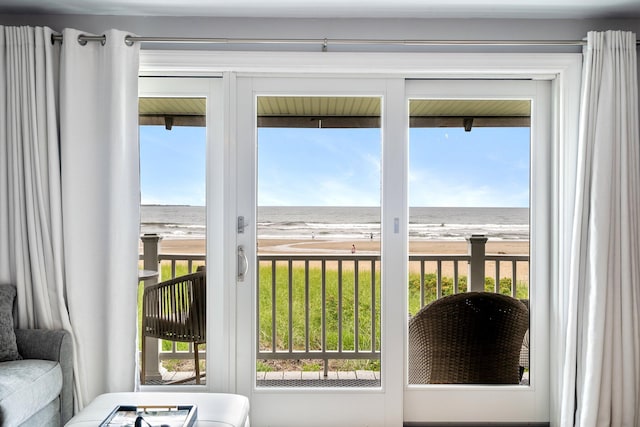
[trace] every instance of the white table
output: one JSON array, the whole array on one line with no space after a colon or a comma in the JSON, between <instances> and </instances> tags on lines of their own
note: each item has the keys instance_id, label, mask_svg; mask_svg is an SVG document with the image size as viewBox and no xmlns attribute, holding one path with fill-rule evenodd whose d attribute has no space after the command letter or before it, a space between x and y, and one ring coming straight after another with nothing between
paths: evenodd
<instances>
[{"instance_id":1,"label":"white table","mask_svg":"<svg viewBox=\"0 0 640 427\"><path fill-rule=\"evenodd\" d=\"M195 425L199 427L249 427L249 402L247 398L241 395L217 393L146 392L131 393L108 393L99 396L67 423L65 427L96 427L107 417L116 406L125 405L197 405L197 421Z\"/></svg>"},{"instance_id":2,"label":"white table","mask_svg":"<svg viewBox=\"0 0 640 427\"><path fill-rule=\"evenodd\" d=\"M139 281L144 281L148 280L152 278L155 278L159 276L159 272L158 271L142 269L138 271L138 277Z\"/></svg>"}]
</instances>

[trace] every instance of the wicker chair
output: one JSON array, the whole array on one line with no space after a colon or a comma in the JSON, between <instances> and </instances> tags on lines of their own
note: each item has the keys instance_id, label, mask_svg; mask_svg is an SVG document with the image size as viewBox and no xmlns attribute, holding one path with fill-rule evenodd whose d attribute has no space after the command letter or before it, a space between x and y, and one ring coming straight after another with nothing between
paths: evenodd
<instances>
[{"instance_id":1,"label":"wicker chair","mask_svg":"<svg viewBox=\"0 0 640 427\"><path fill-rule=\"evenodd\" d=\"M146 337L152 337L164 340L193 343L196 383L200 384L201 373L200 375L198 345L206 342L206 273L204 268L199 268L197 272L172 279L145 288L143 295L142 322L142 376L141 381L144 385Z\"/></svg>"},{"instance_id":2,"label":"wicker chair","mask_svg":"<svg viewBox=\"0 0 640 427\"><path fill-rule=\"evenodd\" d=\"M483 292L468 292L444 297L422 308L409 322L409 384L519 384L519 359L524 335L529 325L527 308L520 301L505 295Z\"/></svg>"}]
</instances>

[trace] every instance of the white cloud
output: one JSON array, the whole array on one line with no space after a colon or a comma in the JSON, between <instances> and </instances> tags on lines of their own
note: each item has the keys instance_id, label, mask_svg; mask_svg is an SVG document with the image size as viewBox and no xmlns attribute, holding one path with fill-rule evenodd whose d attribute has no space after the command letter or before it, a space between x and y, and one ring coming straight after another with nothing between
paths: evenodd
<instances>
[{"instance_id":1,"label":"white cloud","mask_svg":"<svg viewBox=\"0 0 640 427\"><path fill-rule=\"evenodd\" d=\"M443 179L435 173L423 169L421 170L412 170L409 179L409 199L410 206L423 206L488 207L525 207L529 205L529 188L520 188L510 185L503 185L499 187L495 187L474 182L456 181L452 179Z\"/></svg>"}]
</instances>

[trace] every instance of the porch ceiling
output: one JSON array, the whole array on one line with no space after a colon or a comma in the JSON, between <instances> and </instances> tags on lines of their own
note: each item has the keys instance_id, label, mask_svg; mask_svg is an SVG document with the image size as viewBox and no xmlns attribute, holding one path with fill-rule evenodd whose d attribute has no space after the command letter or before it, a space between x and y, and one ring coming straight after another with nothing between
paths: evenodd
<instances>
[{"instance_id":1,"label":"porch ceiling","mask_svg":"<svg viewBox=\"0 0 640 427\"><path fill-rule=\"evenodd\" d=\"M348 128L371 127L380 127L381 101L376 97L306 97L284 96L262 96L257 99L258 127ZM476 126L505 127L530 126L530 102L526 100L485 100L421 99L411 100L409 107L411 127L467 127ZM204 98L140 98L139 105L140 125L164 125L169 128L174 125L191 126L205 126L206 102Z\"/></svg>"}]
</instances>

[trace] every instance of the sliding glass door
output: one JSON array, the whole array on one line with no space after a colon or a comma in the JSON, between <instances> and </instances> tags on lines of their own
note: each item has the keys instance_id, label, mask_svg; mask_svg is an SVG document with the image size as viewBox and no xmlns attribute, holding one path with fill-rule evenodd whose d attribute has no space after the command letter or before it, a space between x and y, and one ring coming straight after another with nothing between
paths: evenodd
<instances>
[{"instance_id":1,"label":"sliding glass door","mask_svg":"<svg viewBox=\"0 0 640 427\"><path fill-rule=\"evenodd\" d=\"M541 421L548 419L548 329L549 223L549 110L550 85L546 82L472 81L406 81L402 79L237 78L236 204L237 310L237 391L249 397L260 424L294 425L313 414L313 425L395 425L404 422ZM425 380L414 381L410 323L421 308L450 294L484 290L517 299L525 313L515 383L489 385L472 381L437 385Z\"/></svg>"},{"instance_id":2,"label":"sliding glass door","mask_svg":"<svg viewBox=\"0 0 640 427\"><path fill-rule=\"evenodd\" d=\"M407 100L409 107L409 242L407 303L409 318L407 329L406 388L404 395L404 421L491 422L508 421L544 421L548 419L548 349L547 322L549 262L549 206L550 177L549 84L545 82L484 81L480 82L411 81L407 85ZM474 300L467 292L490 292L503 298L483 296ZM498 310L488 315L488 321L480 324L490 306Z\"/></svg>"},{"instance_id":3,"label":"sliding glass door","mask_svg":"<svg viewBox=\"0 0 640 427\"><path fill-rule=\"evenodd\" d=\"M258 53L170 52L142 50L141 75L155 75L163 90L141 86L141 97L205 98L207 115L206 170L206 226L207 306L206 385L172 387L172 391L194 389L245 394L250 398L252 425L391 425L452 422L544 422L549 420L549 351L563 348L557 330L565 269L554 261L566 250L563 195L562 172L575 166L568 148L575 143L581 55L426 53L332 53L270 52ZM436 383L410 379L410 322L424 306L454 293L485 288L514 296L529 305L527 341L523 338L517 384ZM484 113L466 107L479 103L505 105L511 117L517 103L526 110L519 125L513 116L505 127L499 112ZM497 136L511 127L522 133L512 145ZM492 176L502 198L498 200L483 179ZM185 80L162 77L181 73L198 77ZM473 139L492 128L496 131L482 142ZM338 110L338 104L361 105L353 110ZM372 186L349 191L355 181ZM510 150L516 146L524 156L517 157ZM185 91L178 81L189 81Z\"/></svg>"},{"instance_id":4,"label":"sliding glass door","mask_svg":"<svg viewBox=\"0 0 640 427\"><path fill-rule=\"evenodd\" d=\"M394 222L384 223L383 157L389 142L384 126L389 99L386 80L238 78L238 222L237 249L242 276L238 288L238 311L245 314L238 319L239 352L238 391L251 397L252 412L259 415L261 424L300 425L312 414L314 424L337 425L396 424L402 421L399 388L390 386L401 370L390 376L388 344L384 320L394 306L387 304L389 294L384 250ZM396 412L389 411L390 404L396 405Z\"/></svg>"}]
</instances>

